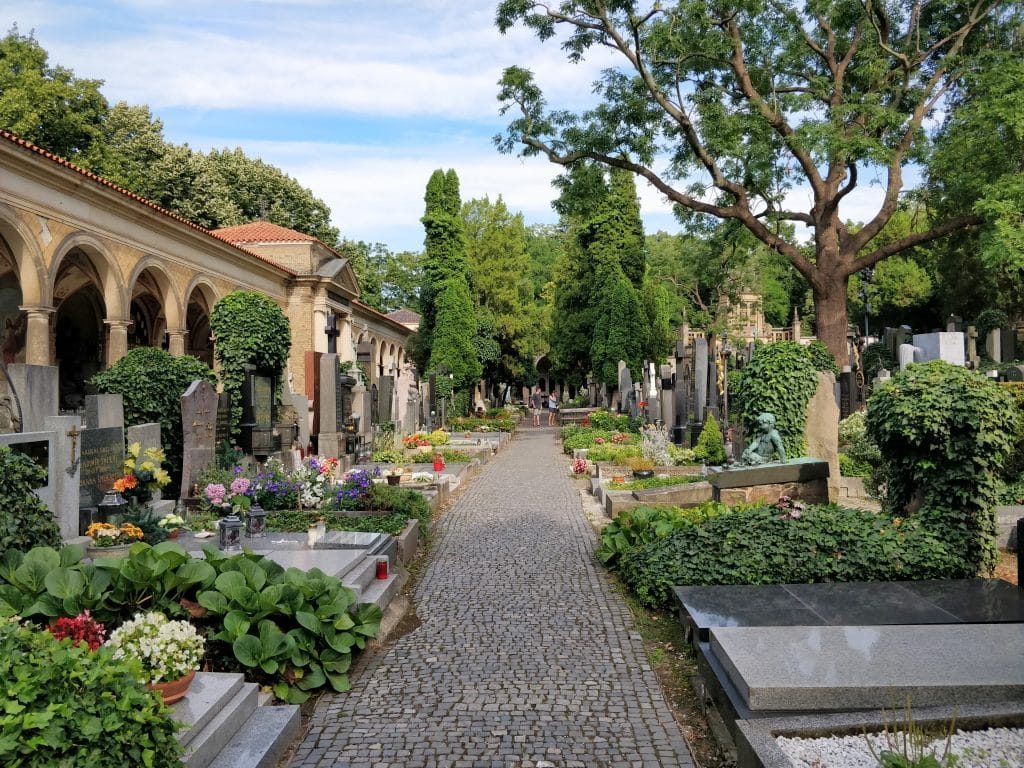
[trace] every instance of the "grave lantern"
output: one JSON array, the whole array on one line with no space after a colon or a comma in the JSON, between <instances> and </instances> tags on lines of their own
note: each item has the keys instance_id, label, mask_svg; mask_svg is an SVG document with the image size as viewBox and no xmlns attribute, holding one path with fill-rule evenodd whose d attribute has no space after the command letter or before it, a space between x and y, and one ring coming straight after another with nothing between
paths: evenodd
<instances>
[{"instance_id":1,"label":"grave lantern","mask_svg":"<svg viewBox=\"0 0 1024 768\"><path fill-rule=\"evenodd\" d=\"M266 518L267 514L265 510L257 504L253 504L248 511L246 515L245 526L245 535L249 538L257 538L266 537Z\"/></svg>"},{"instance_id":2,"label":"grave lantern","mask_svg":"<svg viewBox=\"0 0 1024 768\"><path fill-rule=\"evenodd\" d=\"M115 520L117 516L127 508L129 502L117 491L112 489L104 494L103 499L97 504L99 516L101 522L111 522Z\"/></svg>"},{"instance_id":3,"label":"grave lantern","mask_svg":"<svg viewBox=\"0 0 1024 768\"><path fill-rule=\"evenodd\" d=\"M232 512L232 513L219 520L218 524L219 538L219 549L226 552L241 551L241 540L242 522L239 517Z\"/></svg>"}]
</instances>

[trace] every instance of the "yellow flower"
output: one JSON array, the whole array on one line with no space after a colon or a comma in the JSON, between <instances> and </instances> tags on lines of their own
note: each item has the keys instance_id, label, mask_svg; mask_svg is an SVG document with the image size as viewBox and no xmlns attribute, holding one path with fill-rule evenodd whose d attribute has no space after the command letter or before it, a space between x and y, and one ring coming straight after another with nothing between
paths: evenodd
<instances>
[{"instance_id":1,"label":"yellow flower","mask_svg":"<svg viewBox=\"0 0 1024 768\"><path fill-rule=\"evenodd\" d=\"M161 487L169 483L170 481L170 477L169 473L165 470L161 469L157 469L154 473L154 481Z\"/></svg>"},{"instance_id":2,"label":"yellow flower","mask_svg":"<svg viewBox=\"0 0 1024 768\"><path fill-rule=\"evenodd\" d=\"M158 447L154 448L150 448L145 451L145 456L149 459L156 463L161 463L166 459L163 450Z\"/></svg>"},{"instance_id":3,"label":"yellow flower","mask_svg":"<svg viewBox=\"0 0 1024 768\"><path fill-rule=\"evenodd\" d=\"M144 472L152 472L156 469L156 465L150 461L143 461L139 468L139 471Z\"/></svg>"}]
</instances>

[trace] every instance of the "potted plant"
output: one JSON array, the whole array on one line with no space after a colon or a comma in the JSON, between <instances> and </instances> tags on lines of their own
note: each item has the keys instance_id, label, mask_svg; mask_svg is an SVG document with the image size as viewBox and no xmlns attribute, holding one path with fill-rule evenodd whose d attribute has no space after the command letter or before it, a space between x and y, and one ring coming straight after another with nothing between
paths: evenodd
<instances>
[{"instance_id":1,"label":"potted plant","mask_svg":"<svg viewBox=\"0 0 1024 768\"><path fill-rule=\"evenodd\" d=\"M633 471L634 478L639 479L644 479L653 477L655 464L653 459L641 456L639 457L632 457L627 460L627 464Z\"/></svg>"},{"instance_id":2,"label":"potted plant","mask_svg":"<svg viewBox=\"0 0 1024 768\"><path fill-rule=\"evenodd\" d=\"M157 523L158 526L166 531L170 539L177 539L182 529L185 529L185 522L183 518L174 513L170 513L161 518Z\"/></svg>"},{"instance_id":3,"label":"potted plant","mask_svg":"<svg viewBox=\"0 0 1024 768\"><path fill-rule=\"evenodd\" d=\"M393 486L400 486L401 478L405 471L403 467L397 466L385 472L385 477L388 485Z\"/></svg>"},{"instance_id":4,"label":"potted plant","mask_svg":"<svg viewBox=\"0 0 1024 768\"><path fill-rule=\"evenodd\" d=\"M170 704L184 697L202 659L204 651L204 640L188 621L172 621L159 612L137 614L112 632L106 644L112 649L115 658L133 658L140 662L144 676L143 680L150 689L158 691L163 697L165 704Z\"/></svg>"},{"instance_id":5,"label":"potted plant","mask_svg":"<svg viewBox=\"0 0 1024 768\"><path fill-rule=\"evenodd\" d=\"M153 494L161 489L170 482L170 475L162 467L165 457L163 450L159 448L149 448L142 452L140 443L136 442L129 445L126 452L123 467L124 475L113 483L113 488L127 499L132 506L147 503L153 498Z\"/></svg>"},{"instance_id":6,"label":"potted plant","mask_svg":"<svg viewBox=\"0 0 1024 768\"><path fill-rule=\"evenodd\" d=\"M92 543L86 547L86 554L90 559L120 557L126 555L131 545L143 539L145 534L139 527L131 523L124 523L119 526L104 522L98 522L90 525L85 534L92 539Z\"/></svg>"}]
</instances>

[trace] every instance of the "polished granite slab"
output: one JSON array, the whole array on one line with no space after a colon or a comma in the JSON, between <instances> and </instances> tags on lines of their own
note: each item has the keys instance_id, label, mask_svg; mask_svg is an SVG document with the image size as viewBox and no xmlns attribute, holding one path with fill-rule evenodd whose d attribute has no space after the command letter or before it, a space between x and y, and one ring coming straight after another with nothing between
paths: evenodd
<instances>
[{"instance_id":1,"label":"polished granite slab","mask_svg":"<svg viewBox=\"0 0 1024 768\"><path fill-rule=\"evenodd\" d=\"M1024 701L1024 626L1017 624L949 624L908 626L718 627L711 629L710 648L751 711L832 711L899 707L909 699L915 707L964 705L995 701Z\"/></svg>"},{"instance_id":2,"label":"polished granite slab","mask_svg":"<svg viewBox=\"0 0 1024 768\"><path fill-rule=\"evenodd\" d=\"M689 625L698 641L707 642L711 627L891 625L1024 622L1024 592L1004 580L980 579L937 580L914 582L858 582L759 586L737 585L676 587L674 591L683 621Z\"/></svg>"}]
</instances>

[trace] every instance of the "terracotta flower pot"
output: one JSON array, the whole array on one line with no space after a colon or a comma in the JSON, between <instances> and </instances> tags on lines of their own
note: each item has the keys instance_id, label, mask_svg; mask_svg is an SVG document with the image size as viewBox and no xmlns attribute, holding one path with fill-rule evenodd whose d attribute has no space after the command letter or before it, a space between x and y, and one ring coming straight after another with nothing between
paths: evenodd
<instances>
[{"instance_id":1,"label":"terracotta flower pot","mask_svg":"<svg viewBox=\"0 0 1024 768\"><path fill-rule=\"evenodd\" d=\"M625 475L613 475L611 479L613 483L625 483Z\"/></svg>"},{"instance_id":2,"label":"terracotta flower pot","mask_svg":"<svg viewBox=\"0 0 1024 768\"><path fill-rule=\"evenodd\" d=\"M180 532L180 528L175 528L168 531L168 539L175 539L179 538Z\"/></svg>"},{"instance_id":3,"label":"terracotta flower pot","mask_svg":"<svg viewBox=\"0 0 1024 768\"><path fill-rule=\"evenodd\" d=\"M165 704L170 705L180 700L185 696L196 673L196 669L192 671L176 680L147 684L148 689L158 691L161 695Z\"/></svg>"},{"instance_id":4,"label":"terracotta flower pot","mask_svg":"<svg viewBox=\"0 0 1024 768\"><path fill-rule=\"evenodd\" d=\"M400 485L401 477L400 475L388 475L386 478L388 485L392 486L396 486Z\"/></svg>"}]
</instances>

